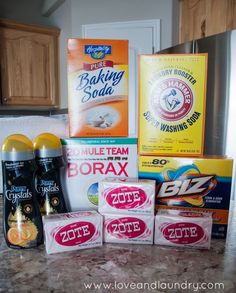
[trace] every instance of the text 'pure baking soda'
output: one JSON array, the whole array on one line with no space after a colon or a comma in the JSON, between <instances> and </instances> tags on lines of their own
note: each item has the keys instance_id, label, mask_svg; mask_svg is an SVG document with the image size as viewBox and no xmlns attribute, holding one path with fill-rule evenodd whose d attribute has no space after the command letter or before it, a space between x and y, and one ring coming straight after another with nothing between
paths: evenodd
<instances>
[{"instance_id":1,"label":"text 'pure baking soda'","mask_svg":"<svg viewBox=\"0 0 236 293\"><path fill-rule=\"evenodd\" d=\"M39 209L34 190L34 181L35 163L32 142L26 136L19 134L9 135L4 141L2 148L3 183L4 213L4 235L8 246L12 248L28 248L35 247L42 243L42 223Z\"/></svg>"},{"instance_id":2,"label":"text 'pure baking soda'","mask_svg":"<svg viewBox=\"0 0 236 293\"><path fill-rule=\"evenodd\" d=\"M70 137L87 137L124 136L128 136L128 41L124 40L107 40L85 39L68 39L68 77L69 99L69 127Z\"/></svg>"},{"instance_id":3,"label":"text 'pure baking soda'","mask_svg":"<svg viewBox=\"0 0 236 293\"><path fill-rule=\"evenodd\" d=\"M204 128L205 116L206 72L207 58L207 54L165 55L157 54L155 55L140 55L139 66L139 114L140 118L139 123L139 153L144 154L173 155L181 156L185 155L198 156L203 153Z\"/></svg>"}]
</instances>

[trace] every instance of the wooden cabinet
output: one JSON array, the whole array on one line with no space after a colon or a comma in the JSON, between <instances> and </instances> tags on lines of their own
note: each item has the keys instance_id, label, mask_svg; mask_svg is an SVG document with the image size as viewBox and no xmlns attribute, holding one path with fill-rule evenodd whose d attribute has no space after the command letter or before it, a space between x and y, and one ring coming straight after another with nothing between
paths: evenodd
<instances>
[{"instance_id":1,"label":"wooden cabinet","mask_svg":"<svg viewBox=\"0 0 236 293\"><path fill-rule=\"evenodd\" d=\"M200 38L223 32L236 28L236 0L179 0L180 4L180 33L179 38L181 43L191 40Z\"/></svg>"},{"instance_id":2,"label":"wooden cabinet","mask_svg":"<svg viewBox=\"0 0 236 293\"><path fill-rule=\"evenodd\" d=\"M12 106L40 106L55 107L59 106L58 73L58 39L60 30L29 25L20 24L16 22L5 20L0 20L0 76L1 98L2 104Z\"/></svg>"}]
</instances>

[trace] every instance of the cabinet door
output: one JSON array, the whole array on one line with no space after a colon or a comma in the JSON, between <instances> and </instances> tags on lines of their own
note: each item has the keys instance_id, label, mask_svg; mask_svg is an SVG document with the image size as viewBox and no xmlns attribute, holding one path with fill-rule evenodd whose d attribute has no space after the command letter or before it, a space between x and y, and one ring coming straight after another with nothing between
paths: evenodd
<instances>
[{"instance_id":1,"label":"cabinet door","mask_svg":"<svg viewBox=\"0 0 236 293\"><path fill-rule=\"evenodd\" d=\"M23 31L15 29L4 28L0 28L0 47L1 77L2 99L2 103L8 105L23 105L54 106L58 105L58 90L57 49L57 38L54 36L35 32Z\"/></svg>"}]
</instances>

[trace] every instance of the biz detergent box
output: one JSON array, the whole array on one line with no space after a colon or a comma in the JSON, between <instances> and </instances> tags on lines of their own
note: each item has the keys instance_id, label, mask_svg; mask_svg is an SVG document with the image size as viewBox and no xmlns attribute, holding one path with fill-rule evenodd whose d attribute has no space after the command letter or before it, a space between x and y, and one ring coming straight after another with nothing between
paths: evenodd
<instances>
[{"instance_id":1,"label":"biz detergent box","mask_svg":"<svg viewBox=\"0 0 236 293\"><path fill-rule=\"evenodd\" d=\"M137 138L66 138L61 140L66 160L67 160L67 166L64 171L64 188L72 211L98 209L98 185L100 181L106 177L122 178L137 177L138 173L137 146Z\"/></svg>"},{"instance_id":2,"label":"biz detergent box","mask_svg":"<svg viewBox=\"0 0 236 293\"><path fill-rule=\"evenodd\" d=\"M155 202L156 211L163 209L178 209L192 211L208 212L212 213L213 223L212 236L216 238L225 238L227 233L228 218L231 192L233 161L231 158L213 156L198 158L165 157L151 156L140 156L139 161L139 178L156 179L156 195Z\"/></svg>"},{"instance_id":3,"label":"biz detergent box","mask_svg":"<svg viewBox=\"0 0 236 293\"><path fill-rule=\"evenodd\" d=\"M68 83L69 99L68 103L69 117L69 129L70 137L121 137L128 136L128 40L109 40L87 39L68 39Z\"/></svg>"},{"instance_id":4,"label":"biz detergent box","mask_svg":"<svg viewBox=\"0 0 236 293\"><path fill-rule=\"evenodd\" d=\"M139 135L138 146L140 154L152 155L199 156L203 153L205 117L206 91L207 69L207 54L197 54L167 55L157 54L155 55L140 55L139 61Z\"/></svg>"}]
</instances>

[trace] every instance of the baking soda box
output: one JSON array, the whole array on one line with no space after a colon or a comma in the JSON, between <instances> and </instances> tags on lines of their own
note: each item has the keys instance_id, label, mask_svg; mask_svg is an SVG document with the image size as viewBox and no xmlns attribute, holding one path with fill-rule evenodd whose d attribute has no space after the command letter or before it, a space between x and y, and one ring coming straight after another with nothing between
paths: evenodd
<instances>
[{"instance_id":1,"label":"baking soda box","mask_svg":"<svg viewBox=\"0 0 236 293\"><path fill-rule=\"evenodd\" d=\"M178 209L192 211L208 212L212 213L213 223L212 236L215 238L225 238L227 233L228 219L231 191L233 160L229 158L212 156L200 158L163 157L151 156L140 156L139 161L139 178L156 179L156 211L163 209Z\"/></svg>"},{"instance_id":2,"label":"baking soda box","mask_svg":"<svg viewBox=\"0 0 236 293\"><path fill-rule=\"evenodd\" d=\"M128 136L128 40L108 40L86 39L68 39L68 66L69 110L69 127L70 137L102 137L107 136L111 137Z\"/></svg>"},{"instance_id":3,"label":"baking soda box","mask_svg":"<svg viewBox=\"0 0 236 293\"><path fill-rule=\"evenodd\" d=\"M185 155L198 156L203 153L203 149L206 94L207 64L207 54L165 55L158 54L154 55L140 55L139 66L139 114L140 118L139 123L139 153L142 154L172 155L181 156Z\"/></svg>"},{"instance_id":4,"label":"baking soda box","mask_svg":"<svg viewBox=\"0 0 236 293\"><path fill-rule=\"evenodd\" d=\"M67 162L67 167L64 174L64 180L65 184L64 188L68 198L70 207L73 211L80 210L85 210L98 209L98 182L106 177L125 178L138 176L137 147L137 139L133 138L71 138L61 139Z\"/></svg>"}]
</instances>

